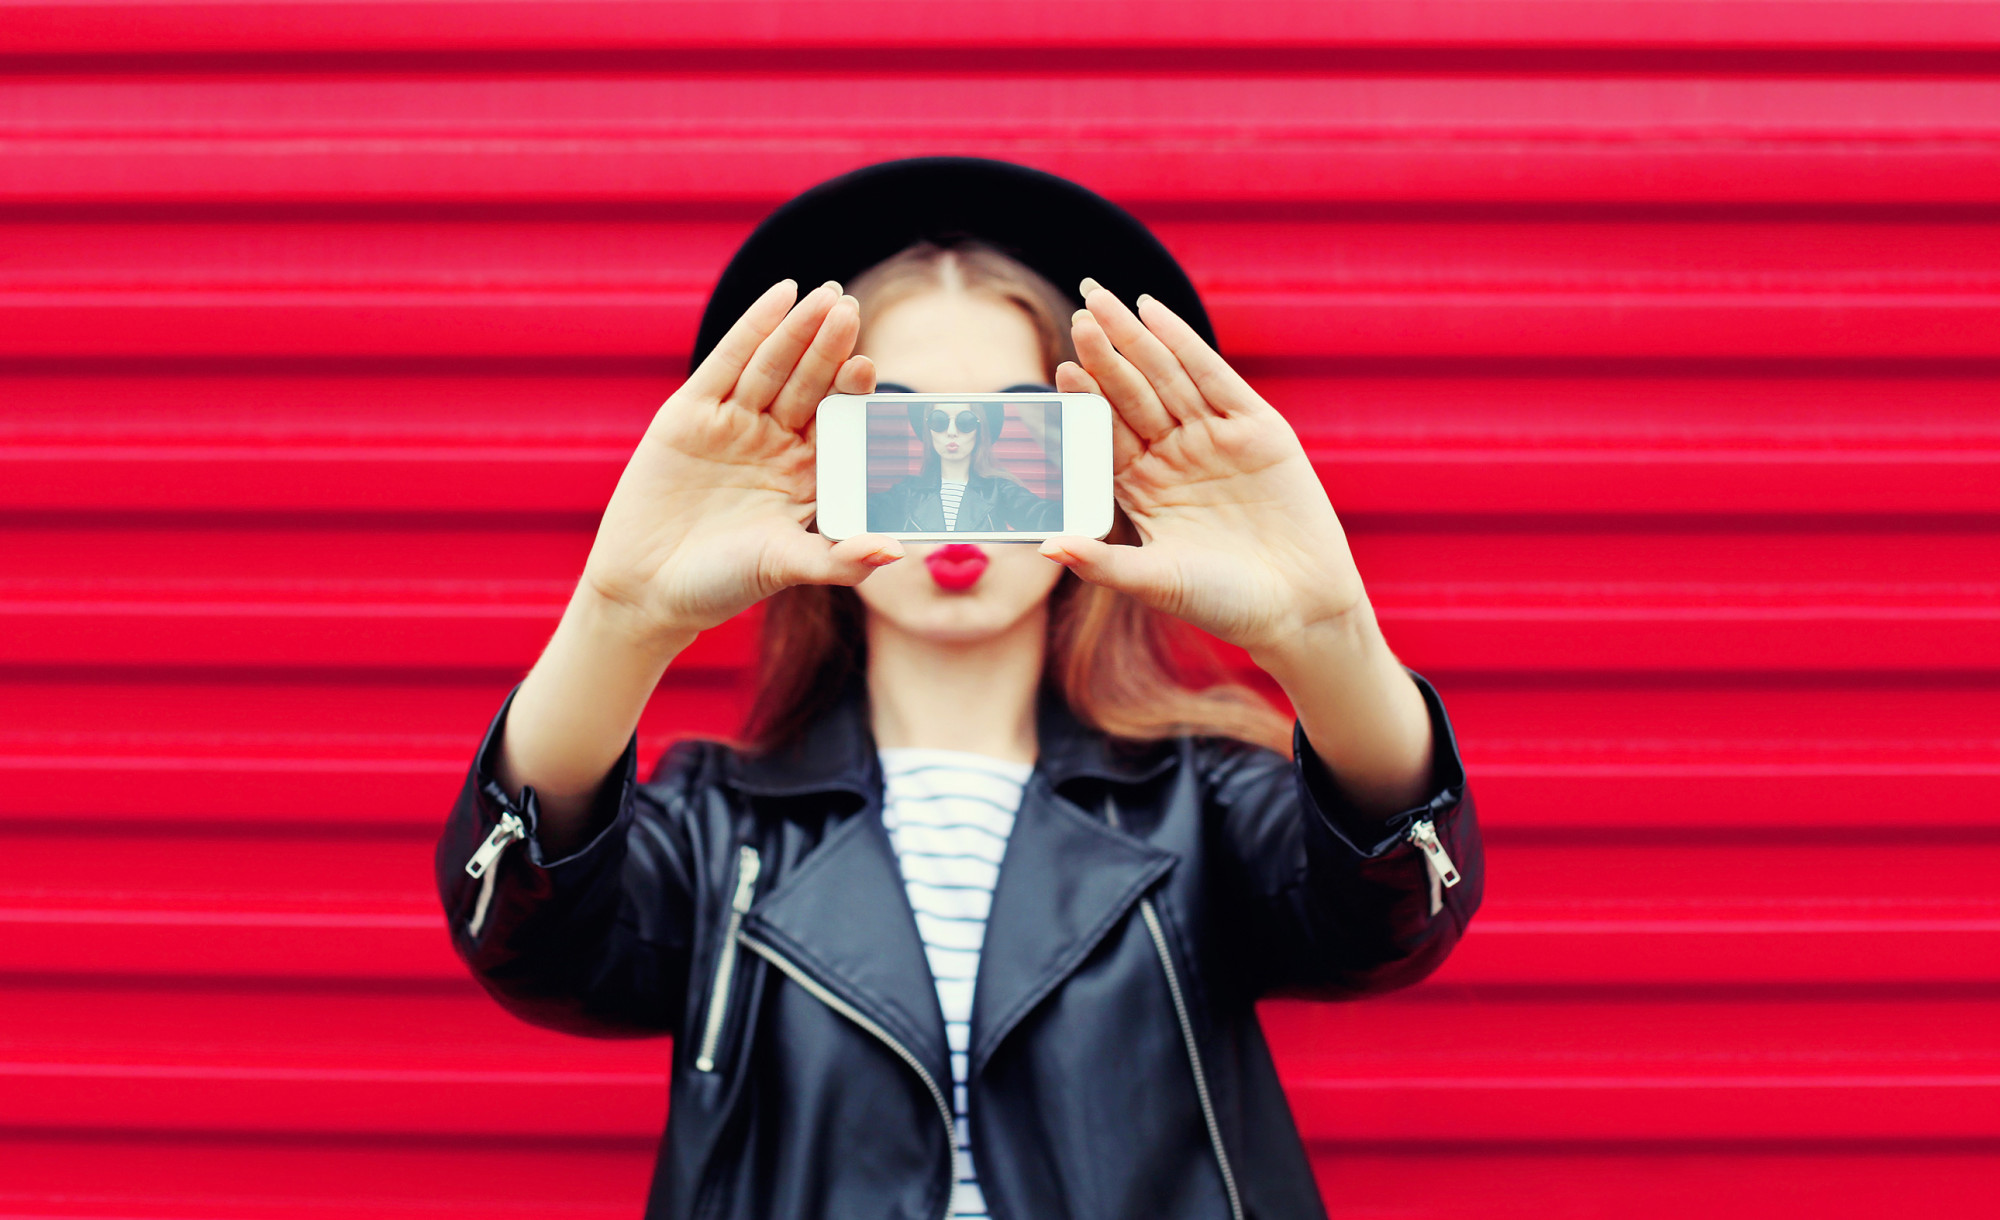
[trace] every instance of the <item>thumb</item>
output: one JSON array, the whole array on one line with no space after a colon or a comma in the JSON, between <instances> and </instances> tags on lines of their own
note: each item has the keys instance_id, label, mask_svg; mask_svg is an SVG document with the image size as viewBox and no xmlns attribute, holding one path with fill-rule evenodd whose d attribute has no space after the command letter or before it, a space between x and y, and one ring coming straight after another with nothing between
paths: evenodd
<instances>
[{"instance_id":1,"label":"thumb","mask_svg":"<svg viewBox=\"0 0 2000 1220\"><path fill-rule=\"evenodd\" d=\"M801 532L790 537L775 559L775 574L781 587L802 584L856 585L876 569L901 559L905 553L902 543L880 534L860 534L833 544L818 534Z\"/></svg>"},{"instance_id":2,"label":"thumb","mask_svg":"<svg viewBox=\"0 0 2000 1220\"><path fill-rule=\"evenodd\" d=\"M1062 536L1045 541L1040 548L1041 554L1063 565L1083 579L1127 594L1156 609L1166 609L1176 584L1171 563L1153 549L1142 546L1118 545L1083 537Z\"/></svg>"}]
</instances>

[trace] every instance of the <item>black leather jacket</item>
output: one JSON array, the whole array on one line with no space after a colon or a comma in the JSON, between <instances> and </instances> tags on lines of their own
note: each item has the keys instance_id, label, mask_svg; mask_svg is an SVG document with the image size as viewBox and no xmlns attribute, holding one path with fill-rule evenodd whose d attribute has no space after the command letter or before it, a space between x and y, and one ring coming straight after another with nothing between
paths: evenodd
<instances>
[{"instance_id":1,"label":"black leather jacket","mask_svg":"<svg viewBox=\"0 0 2000 1220\"><path fill-rule=\"evenodd\" d=\"M1010 478L970 475L951 532L1059 530L1063 523L1062 505L1059 500L1046 500ZM868 497L868 530L876 532L946 532L940 489L940 478L917 475L905 478L886 491Z\"/></svg>"},{"instance_id":2,"label":"black leather jacket","mask_svg":"<svg viewBox=\"0 0 2000 1220\"><path fill-rule=\"evenodd\" d=\"M1227 739L1183 738L1132 749L1083 728L1057 697L1044 695L1038 711L1041 756L1027 785L995 893L975 991L969 1087L975 1162L991 1214L1004 1220L1152 1220L1323 1217L1323 1206L1252 1005L1275 992L1339 999L1413 984L1444 959L1480 902L1481 843L1451 730L1435 692L1419 678L1437 739L1434 790L1427 802L1380 823L1352 810L1295 727L1297 761ZM514 804L491 778L503 707L437 847L437 878L457 949L497 1000L529 1022L597 1036L675 1035L670 1113L647 1216L811 1220L937 1220L947 1207L955 1171L948 1093L952 1079L941 1012L881 812L881 775L860 690L790 750L754 758L705 741L677 744L643 786L630 747L599 804L604 826L585 847L557 861L540 848L532 790ZM1463 877L1434 912L1431 876L1408 831L1429 821ZM499 855L486 896L464 867L483 842L511 843L514 817L526 836Z\"/></svg>"}]
</instances>

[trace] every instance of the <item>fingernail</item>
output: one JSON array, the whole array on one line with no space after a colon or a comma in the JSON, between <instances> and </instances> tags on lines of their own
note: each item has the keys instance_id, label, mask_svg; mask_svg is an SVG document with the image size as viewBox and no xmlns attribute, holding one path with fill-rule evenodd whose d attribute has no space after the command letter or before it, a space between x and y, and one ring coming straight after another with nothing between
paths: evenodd
<instances>
[{"instance_id":1,"label":"fingernail","mask_svg":"<svg viewBox=\"0 0 2000 1220\"><path fill-rule=\"evenodd\" d=\"M1080 287L1081 295L1086 298L1092 293L1102 287L1094 278L1086 277L1081 282Z\"/></svg>"},{"instance_id":2,"label":"fingernail","mask_svg":"<svg viewBox=\"0 0 2000 1220\"><path fill-rule=\"evenodd\" d=\"M829 280L820 286L823 289L832 289L838 295L841 291L841 285L836 280Z\"/></svg>"},{"instance_id":3,"label":"fingernail","mask_svg":"<svg viewBox=\"0 0 2000 1220\"><path fill-rule=\"evenodd\" d=\"M904 557L905 551L898 545L893 543L879 547L872 553L871 558L883 563L890 562Z\"/></svg>"},{"instance_id":4,"label":"fingernail","mask_svg":"<svg viewBox=\"0 0 2000 1220\"><path fill-rule=\"evenodd\" d=\"M1072 323L1074 324L1092 316L1088 309L1079 309L1072 314Z\"/></svg>"},{"instance_id":5,"label":"fingernail","mask_svg":"<svg viewBox=\"0 0 2000 1220\"><path fill-rule=\"evenodd\" d=\"M1148 302L1153 300L1150 294L1146 294L1142 293L1137 299L1136 303L1141 306Z\"/></svg>"}]
</instances>

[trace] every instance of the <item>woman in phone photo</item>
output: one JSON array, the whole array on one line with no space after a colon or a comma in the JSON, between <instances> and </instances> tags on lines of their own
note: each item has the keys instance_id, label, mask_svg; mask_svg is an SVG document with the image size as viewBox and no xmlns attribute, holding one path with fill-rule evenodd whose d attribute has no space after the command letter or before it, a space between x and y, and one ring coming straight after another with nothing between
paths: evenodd
<instances>
[{"instance_id":1,"label":"woman in phone photo","mask_svg":"<svg viewBox=\"0 0 2000 1220\"><path fill-rule=\"evenodd\" d=\"M921 470L868 499L868 529L879 532L1039 531L1061 529L1062 502L1041 497L995 460L988 437L998 437L1004 423L1000 404L940 403L909 408L911 427L926 443ZM952 259L957 251L940 251L941 258Z\"/></svg>"},{"instance_id":2,"label":"woman in phone photo","mask_svg":"<svg viewBox=\"0 0 2000 1220\"><path fill-rule=\"evenodd\" d=\"M807 191L762 222L726 268L704 315L689 376L652 418L610 498L577 586L546 649L491 721L436 850L438 884L457 950L498 1002L535 1024L600 1037L672 1036L670 1103L648 1217L1191 1219L1324 1217L1324 1204L1257 1019L1257 1001L1277 994L1345 1001L1420 981L1447 956L1479 904L1483 873L1479 830L1443 702L1388 649L1334 507L1291 425L1219 355L1199 295L1168 251L1134 217L1072 182L1005 163L939 157L873 166ZM942 405L955 395L1050 387L1111 402L1116 521L1110 536L982 547L905 544L876 531L832 542L815 532L814 410L826 395L906 391ZM762 638L747 722L732 739L679 741L641 778L635 728L657 685L697 635L763 602ZM889 532L988 528L1033 500L1060 509L988 465L999 419L950 406L921 416L924 460ZM1291 702L1290 718L1228 674L1200 642L1204 634L1238 647ZM962 481L955 514L941 487Z\"/></svg>"}]
</instances>

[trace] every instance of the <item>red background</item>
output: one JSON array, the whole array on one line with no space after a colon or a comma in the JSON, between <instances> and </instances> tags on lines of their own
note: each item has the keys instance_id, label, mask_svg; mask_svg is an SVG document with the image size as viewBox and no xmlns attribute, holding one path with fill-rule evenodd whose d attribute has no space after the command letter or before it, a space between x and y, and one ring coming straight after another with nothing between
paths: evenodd
<instances>
[{"instance_id":1,"label":"red background","mask_svg":"<svg viewBox=\"0 0 2000 1220\"><path fill-rule=\"evenodd\" d=\"M837 171L890 156L951 151L1009 157L1077 177L1154 224L1207 295L1227 351L1298 427L1343 514L1393 644L1450 699L1490 830L1490 896L1469 938L1432 983L1379 1002L1266 1010L1285 1076L1335 1214L1367 1217L1871 1216L1991 1209L2000 1134L2000 180L2000 5L1916 0L1010 3L820 2L6 3L0 6L0 1216L635 1217L664 1109L664 1044L573 1041L516 1024L477 993L449 953L428 880L429 844L481 726L548 632L624 454L680 369L703 295L735 242L778 200ZM735 721L748 640L740 625L703 639L655 702L644 745Z\"/></svg>"}]
</instances>

